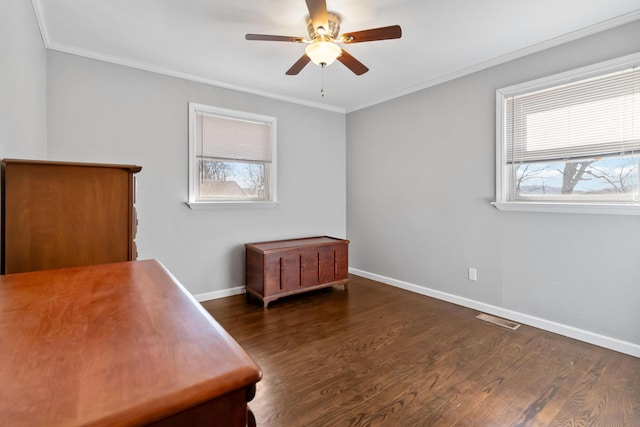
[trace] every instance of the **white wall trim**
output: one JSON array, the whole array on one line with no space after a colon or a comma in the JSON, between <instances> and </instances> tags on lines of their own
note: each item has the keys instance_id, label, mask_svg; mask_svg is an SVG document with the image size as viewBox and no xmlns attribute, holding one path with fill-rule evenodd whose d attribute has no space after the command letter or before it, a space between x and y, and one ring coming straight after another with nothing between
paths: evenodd
<instances>
[{"instance_id":1,"label":"white wall trim","mask_svg":"<svg viewBox=\"0 0 640 427\"><path fill-rule=\"evenodd\" d=\"M505 98L537 91L577 81L596 77L637 66L640 59L640 51L623 56L558 73L527 81L497 89L496 93L500 95L496 100L501 102Z\"/></svg>"},{"instance_id":2,"label":"white wall trim","mask_svg":"<svg viewBox=\"0 0 640 427\"><path fill-rule=\"evenodd\" d=\"M491 204L501 211L520 211L535 212L558 213L598 214L625 215L640 215L640 204L625 204L621 203L617 204L595 203L578 203L528 202L502 201L504 202L492 202Z\"/></svg>"},{"instance_id":3,"label":"white wall trim","mask_svg":"<svg viewBox=\"0 0 640 427\"><path fill-rule=\"evenodd\" d=\"M198 302L202 302L241 294L245 294L245 286L238 286L236 287L203 293L193 295Z\"/></svg>"},{"instance_id":4,"label":"white wall trim","mask_svg":"<svg viewBox=\"0 0 640 427\"><path fill-rule=\"evenodd\" d=\"M561 45L570 42L633 22L640 19L640 10L638 10L607 20L595 25L560 36L544 42L540 43L464 68L452 73L446 74L418 85L412 86L390 95L373 99L371 101L354 106L346 108L346 112L349 113L425 89L495 66Z\"/></svg>"},{"instance_id":5,"label":"white wall trim","mask_svg":"<svg viewBox=\"0 0 640 427\"><path fill-rule=\"evenodd\" d=\"M345 114L346 110L340 107L313 102L254 89L239 86L168 68L148 63L123 58L102 53L55 42L50 42L45 45L47 49L75 55L140 70L208 85L272 99L324 110Z\"/></svg>"},{"instance_id":6,"label":"white wall trim","mask_svg":"<svg viewBox=\"0 0 640 427\"><path fill-rule=\"evenodd\" d=\"M470 299L387 277L350 267L349 273L413 292L473 309L515 321L568 337L640 358L640 345L595 333L541 318Z\"/></svg>"},{"instance_id":7,"label":"white wall trim","mask_svg":"<svg viewBox=\"0 0 640 427\"><path fill-rule=\"evenodd\" d=\"M270 208L277 207L280 203L276 201L272 202L264 201L255 201L235 202L224 201L220 202L185 202L186 206L193 210L211 210L221 208Z\"/></svg>"},{"instance_id":8,"label":"white wall trim","mask_svg":"<svg viewBox=\"0 0 640 427\"><path fill-rule=\"evenodd\" d=\"M640 19L640 10L632 12L607 20L595 25L551 39L545 42L536 44L517 51L488 60L436 78L428 81L385 96L376 98L364 103L346 108L307 101L295 98L238 86L175 70L146 63L130 60L51 41L42 10L41 0L32 0L37 20L45 46L48 49L76 55L182 79L265 97L272 99L345 114L362 109L393 99L431 87L498 65L566 43L623 25Z\"/></svg>"},{"instance_id":9,"label":"white wall trim","mask_svg":"<svg viewBox=\"0 0 640 427\"><path fill-rule=\"evenodd\" d=\"M168 68L138 61L131 60L52 41L48 29L42 8L42 4L41 0L32 0L34 10L45 48L52 50L84 57L136 69L155 73L167 76L209 85L272 99L329 111L345 114L346 110L341 107L312 102L300 99L234 85L192 74L178 71Z\"/></svg>"},{"instance_id":10,"label":"white wall trim","mask_svg":"<svg viewBox=\"0 0 640 427\"><path fill-rule=\"evenodd\" d=\"M47 48L50 43L49 32L42 12L42 8L38 0L32 0L32 4L37 22L43 42L45 48Z\"/></svg>"},{"instance_id":11,"label":"white wall trim","mask_svg":"<svg viewBox=\"0 0 640 427\"><path fill-rule=\"evenodd\" d=\"M640 203L636 201L624 200L614 201L599 200L595 201L583 200L579 201L557 200L561 198L542 197L536 198L532 197L528 200L518 200L512 193L513 179L506 156L508 144L505 125L505 117L508 112L506 103L511 97L534 92L596 77L638 66L640 62L640 52L624 56L532 80L501 88L496 90L496 201L491 204L498 209L504 211L521 211L559 213L613 214L626 215L640 215Z\"/></svg>"}]
</instances>

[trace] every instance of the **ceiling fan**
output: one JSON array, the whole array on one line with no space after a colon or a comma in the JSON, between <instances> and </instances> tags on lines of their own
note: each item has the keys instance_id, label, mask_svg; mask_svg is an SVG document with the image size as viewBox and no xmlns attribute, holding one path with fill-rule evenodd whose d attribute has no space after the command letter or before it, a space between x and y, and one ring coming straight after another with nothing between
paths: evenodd
<instances>
[{"instance_id":1,"label":"ceiling fan","mask_svg":"<svg viewBox=\"0 0 640 427\"><path fill-rule=\"evenodd\" d=\"M401 27L397 25L346 33L339 35L341 18L338 14L327 11L326 0L306 0L309 16L307 24L307 28L310 39L300 37L254 34L246 34L245 40L294 42L307 44L304 55L293 64L285 74L290 75L296 75L311 61L323 68L337 60L343 64L358 76L366 73L369 69L363 64L336 44L339 43L347 44L400 38L402 34Z\"/></svg>"}]
</instances>

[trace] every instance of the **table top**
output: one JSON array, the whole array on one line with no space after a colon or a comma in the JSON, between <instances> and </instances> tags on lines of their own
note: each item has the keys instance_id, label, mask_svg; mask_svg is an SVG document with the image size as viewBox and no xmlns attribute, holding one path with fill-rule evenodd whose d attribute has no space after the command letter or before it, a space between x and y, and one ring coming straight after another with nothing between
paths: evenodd
<instances>
[{"instance_id":1,"label":"table top","mask_svg":"<svg viewBox=\"0 0 640 427\"><path fill-rule=\"evenodd\" d=\"M21 426L127 425L148 423L257 382L261 377L261 370L245 352L158 261L146 260L0 276L0 425Z\"/></svg>"}]
</instances>

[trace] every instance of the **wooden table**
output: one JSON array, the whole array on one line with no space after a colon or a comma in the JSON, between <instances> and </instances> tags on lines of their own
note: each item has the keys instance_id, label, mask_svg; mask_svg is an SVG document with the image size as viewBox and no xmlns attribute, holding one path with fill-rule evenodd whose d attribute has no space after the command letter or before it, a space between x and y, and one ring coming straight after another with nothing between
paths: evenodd
<instances>
[{"instance_id":1,"label":"wooden table","mask_svg":"<svg viewBox=\"0 0 640 427\"><path fill-rule=\"evenodd\" d=\"M127 425L186 426L214 425L245 426L252 415L248 414L247 403L255 394L255 383L261 379L261 370L246 353L158 261L146 260L0 276L0 426L123 426Z\"/></svg>"}]
</instances>

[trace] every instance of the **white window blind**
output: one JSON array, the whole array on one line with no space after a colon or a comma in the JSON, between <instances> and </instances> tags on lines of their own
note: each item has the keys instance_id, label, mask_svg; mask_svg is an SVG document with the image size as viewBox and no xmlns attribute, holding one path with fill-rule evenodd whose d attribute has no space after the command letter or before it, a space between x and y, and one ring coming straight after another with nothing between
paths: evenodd
<instances>
[{"instance_id":1,"label":"white window blind","mask_svg":"<svg viewBox=\"0 0 640 427\"><path fill-rule=\"evenodd\" d=\"M510 96L505 101L506 161L512 163L564 160L610 156L618 156L640 152L640 67L636 66L627 69L522 95Z\"/></svg>"},{"instance_id":2,"label":"white window blind","mask_svg":"<svg viewBox=\"0 0 640 427\"><path fill-rule=\"evenodd\" d=\"M617 214L640 215L640 52L620 57L496 90L496 200L493 204L500 210Z\"/></svg>"},{"instance_id":3,"label":"white window blind","mask_svg":"<svg viewBox=\"0 0 640 427\"><path fill-rule=\"evenodd\" d=\"M196 115L196 156L203 158L212 158L224 160L240 160L264 162L271 162L272 151L271 146L271 123L243 120L210 114L198 111Z\"/></svg>"},{"instance_id":4,"label":"white window blind","mask_svg":"<svg viewBox=\"0 0 640 427\"><path fill-rule=\"evenodd\" d=\"M189 102L189 198L188 205L192 208L235 205L240 206L275 206L277 202L277 119L274 117Z\"/></svg>"}]
</instances>

